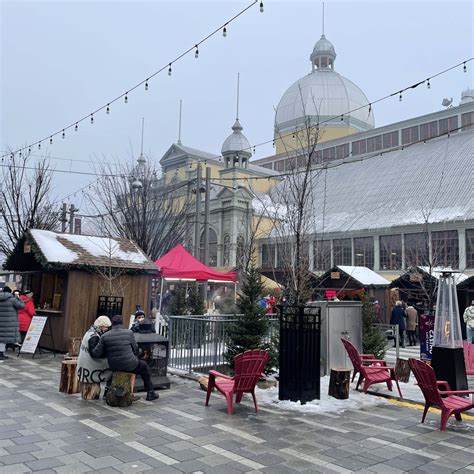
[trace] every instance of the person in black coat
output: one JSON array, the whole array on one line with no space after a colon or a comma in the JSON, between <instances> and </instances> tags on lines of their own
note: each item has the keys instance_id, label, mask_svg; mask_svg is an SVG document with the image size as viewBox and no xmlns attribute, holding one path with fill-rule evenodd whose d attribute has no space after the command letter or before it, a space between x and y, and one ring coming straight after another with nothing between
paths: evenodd
<instances>
[{"instance_id":1,"label":"person in black coat","mask_svg":"<svg viewBox=\"0 0 474 474\"><path fill-rule=\"evenodd\" d=\"M150 401L160 398L154 391L150 373L148 366L144 361L137 358L139 351L134 335L131 330L123 328L123 319L121 315L116 315L111 318L112 328L101 337L97 345L91 351L92 357L100 357L105 354L107 358L110 370L115 371L120 371L138 374L142 377L147 395L145 400Z\"/></svg>"},{"instance_id":2,"label":"person in black coat","mask_svg":"<svg viewBox=\"0 0 474 474\"><path fill-rule=\"evenodd\" d=\"M398 324L399 328L399 333L400 345L403 349L405 347L404 342L405 322L405 318L406 314L401 301L396 301L395 305L392 310L390 322L393 325ZM396 347L395 343L393 347Z\"/></svg>"}]
</instances>

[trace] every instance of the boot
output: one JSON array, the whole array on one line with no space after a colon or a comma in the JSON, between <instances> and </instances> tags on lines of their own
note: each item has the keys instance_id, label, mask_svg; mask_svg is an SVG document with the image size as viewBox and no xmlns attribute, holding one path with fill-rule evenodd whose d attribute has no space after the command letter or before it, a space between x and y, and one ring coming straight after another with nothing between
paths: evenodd
<instances>
[{"instance_id":1,"label":"boot","mask_svg":"<svg viewBox=\"0 0 474 474\"><path fill-rule=\"evenodd\" d=\"M159 398L159 395L152 390L147 393L146 399L147 401L151 401L155 400Z\"/></svg>"}]
</instances>

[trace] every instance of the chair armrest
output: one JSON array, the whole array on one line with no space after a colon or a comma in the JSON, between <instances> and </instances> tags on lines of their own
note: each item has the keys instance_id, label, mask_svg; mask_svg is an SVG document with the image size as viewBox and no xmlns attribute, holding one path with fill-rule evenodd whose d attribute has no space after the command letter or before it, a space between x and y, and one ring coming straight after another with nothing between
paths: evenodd
<instances>
[{"instance_id":1,"label":"chair armrest","mask_svg":"<svg viewBox=\"0 0 474 474\"><path fill-rule=\"evenodd\" d=\"M446 388L442 389L443 393L447 390L448 391L452 390L448 382L446 381L437 381L437 385L439 386L443 386Z\"/></svg>"},{"instance_id":2,"label":"chair armrest","mask_svg":"<svg viewBox=\"0 0 474 474\"><path fill-rule=\"evenodd\" d=\"M359 353L360 357L365 358L363 357L375 358L375 356L376 355L372 354L366 353L368 354L360 354Z\"/></svg>"},{"instance_id":3,"label":"chair armrest","mask_svg":"<svg viewBox=\"0 0 474 474\"><path fill-rule=\"evenodd\" d=\"M441 395L463 395L474 394L474 390L460 390L456 391L450 390L446 390L448 391L439 391Z\"/></svg>"},{"instance_id":4,"label":"chair armrest","mask_svg":"<svg viewBox=\"0 0 474 474\"><path fill-rule=\"evenodd\" d=\"M217 377L227 379L232 379L232 377L226 375L214 370L210 370L209 372L209 376Z\"/></svg>"}]
</instances>

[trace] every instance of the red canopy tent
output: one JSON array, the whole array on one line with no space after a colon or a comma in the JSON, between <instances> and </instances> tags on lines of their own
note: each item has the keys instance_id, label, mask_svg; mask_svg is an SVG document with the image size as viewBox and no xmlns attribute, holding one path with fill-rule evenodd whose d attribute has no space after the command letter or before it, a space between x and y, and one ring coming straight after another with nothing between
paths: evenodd
<instances>
[{"instance_id":1,"label":"red canopy tent","mask_svg":"<svg viewBox=\"0 0 474 474\"><path fill-rule=\"evenodd\" d=\"M227 273L214 271L202 263L194 257L180 244L179 244L166 254L158 259L154 263L158 268L159 276L164 278L183 279L198 281L212 281L233 282L237 282L237 272L231 272Z\"/></svg>"}]
</instances>

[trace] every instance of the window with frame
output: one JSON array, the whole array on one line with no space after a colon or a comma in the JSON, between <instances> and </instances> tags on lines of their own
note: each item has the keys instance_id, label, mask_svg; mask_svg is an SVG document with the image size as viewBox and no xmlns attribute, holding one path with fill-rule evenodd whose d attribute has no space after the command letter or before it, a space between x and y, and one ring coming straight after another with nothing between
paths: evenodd
<instances>
[{"instance_id":1,"label":"window with frame","mask_svg":"<svg viewBox=\"0 0 474 474\"><path fill-rule=\"evenodd\" d=\"M474 229L467 229L465 234L466 244L466 264L467 268L474 268Z\"/></svg>"},{"instance_id":2,"label":"window with frame","mask_svg":"<svg viewBox=\"0 0 474 474\"><path fill-rule=\"evenodd\" d=\"M429 265L429 257L428 236L427 232L422 232L418 233L404 234L405 256L405 267L424 266Z\"/></svg>"},{"instance_id":3,"label":"window with frame","mask_svg":"<svg viewBox=\"0 0 474 474\"><path fill-rule=\"evenodd\" d=\"M349 156L349 145L348 143L346 144L340 145L336 147L336 158L339 159L343 159Z\"/></svg>"},{"instance_id":4,"label":"window with frame","mask_svg":"<svg viewBox=\"0 0 474 474\"><path fill-rule=\"evenodd\" d=\"M280 160L275 162L275 170L278 171L284 171L285 164L285 160Z\"/></svg>"},{"instance_id":5,"label":"window with frame","mask_svg":"<svg viewBox=\"0 0 474 474\"><path fill-rule=\"evenodd\" d=\"M320 164L322 161L322 150L316 150L312 153L311 158L311 164Z\"/></svg>"},{"instance_id":6,"label":"window with frame","mask_svg":"<svg viewBox=\"0 0 474 474\"><path fill-rule=\"evenodd\" d=\"M378 136L367 138L367 152L372 152L377 151L382 149L382 135L378 135Z\"/></svg>"},{"instance_id":7,"label":"window with frame","mask_svg":"<svg viewBox=\"0 0 474 474\"><path fill-rule=\"evenodd\" d=\"M461 115L461 124L462 130L474 129L474 112L470 112Z\"/></svg>"},{"instance_id":8,"label":"window with frame","mask_svg":"<svg viewBox=\"0 0 474 474\"><path fill-rule=\"evenodd\" d=\"M389 133L383 134L383 147L384 149L398 146L399 142L398 137L398 131L394 131Z\"/></svg>"},{"instance_id":9,"label":"window with frame","mask_svg":"<svg viewBox=\"0 0 474 474\"><path fill-rule=\"evenodd\" d=\"M380 270L397 270L402 268L402 235L387 235L385 236L380 236Z\"/></svg>"},{"instance_id":10,"label":"window with frame","mask_svg":"<svg viewBox=\"0 0 474 474\"><path fill-rule=\"evenodd\" d=\"M334 265L352 265L352 243L350 238L346 239L334 239L333 243Z\"/></svg>"},{"instance_id":11,"label":"window with frame","mask_svg":"<svg viewBox=\"0 0 474 474\"><path fill-rule=\"evenodd\" d=\"M275 265L275 244L262 244L262 268L268 268L273 269Z\"/></svg>"},{"instance_id":12,"label":"window with frame","mask_svg":"<svg viewBox=\"0 0 474 474\"><path fill-rule=\"evenodd\" d=\"M439 120L438 124L439 130L439 135L441 135L445 134L449 132L457 131L458 125L458 116L453 116L443 119Z\"/></svg>"},{"instance_id":13,"label":"window with frame","mask_svg":"<svg viewBox=\"0 0 474 474\"><path fill-rule=\"evenodd\" d=\"M281 269L282 268L286 268L293 265L292 246L290 242L277 243L277 268Z\"/></svg>"},{"instance_id":14,"label":"window with frame","mask_svg":"<svg viewBox=\"0 0 474 474\"><path fill-rule=\"evenodd\" d=\"M227 233L224 237L223 242L223 266L229 266L230 264L230 237Z\"/></svg>"},{"instance_id":15,"label":"window with frame","mask_svg":"<svg viewBox=\"0 0 474 474\"><path fill-rule=\"evenodd\" d=\"M334 159L335 159L335 148L333 147L329 148L327 148L323 150L323 161L330 161Z\"/></svg>"},{"instance_id":16,"label":"window with frame","mask_svg":"<svg viewBox=\"0 0 474 474\"><path fill-rule=\"evenodd\" d=\"M432 250L432 261L435 266L446 267L450 267L454 269L457 269L459 265L459 242L457 230L448 230L446 231L435 231L431 232Z\"/></svg>"},{"instance_id":17,"label":"window with frame","mask_svg":"<svg viewBox=\"0 0 474 474\"><path fill-rule=\"evenodd\" d=\"M418 141L419 139L419 131L418 126L415 126L403 129L402 130L402 145L413 143Z\"/></svg>"},{"instance_id":18,"label":"window with frame","mask_svg":"<svg viewBox=\"0 0 474 474\"><path fill-rule=\"evenodd\" d=\"M354 238L354 249L355 257L354 261L356 266L364 266L370 269L374 269L374 237L361 237L359 238Z\"/></svg>"},{"instance_id":19,"label":"window with frame","mask_svg":"<svg viewBox=\"0 0 474 474\"><path fill-rule=\"evenodd\" d=\"M367 149L367 146L366 139L362 139L364 140L360 140L352 142L352 156L355 156L366 153Z\"/></svg>"},{"instance_id":20,"label":"window with frame","mask_svg":"<svg viewBox=\"0 0 474 474\"><path fill-rule=\"evenodd\" d=\"M438 136L438 123L437 121L434 121L420 125L419 130L420 128L420 140L424 140L432 138Z\"/></svg>"},{"instance_id":21,"label":"window with frame","mask_svg":"<svg viewBox=\"0 0 474 474\"><path fill-rule=\"evenodd\" d=\"M328 270L331 266L331 240L317 240L313 242L313 268L318 271L323 271Z\"/></svg>"}]
</instances>

